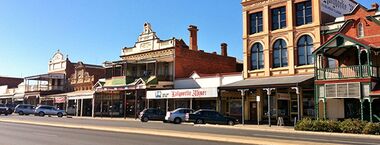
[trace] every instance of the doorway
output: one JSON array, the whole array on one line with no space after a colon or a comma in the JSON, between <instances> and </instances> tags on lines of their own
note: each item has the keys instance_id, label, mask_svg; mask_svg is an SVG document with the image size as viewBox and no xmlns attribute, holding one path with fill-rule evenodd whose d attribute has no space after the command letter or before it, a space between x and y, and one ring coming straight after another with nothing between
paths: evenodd
<instances>
[{"instance_id":1,"label":"doorway","mask_svg":"<svg viewBox=\"0 0 380 145\"><path fill-rule=\"evenodd\" d=\"M250 102L250 120L255 121L257 121L257 102Z\"/></svg>"}]
</instances>

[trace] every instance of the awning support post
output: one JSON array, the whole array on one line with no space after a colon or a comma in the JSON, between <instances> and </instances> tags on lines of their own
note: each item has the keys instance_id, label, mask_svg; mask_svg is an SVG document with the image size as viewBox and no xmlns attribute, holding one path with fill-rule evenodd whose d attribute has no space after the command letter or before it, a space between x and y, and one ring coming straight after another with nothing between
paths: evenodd
<instances>
[{"instance_id":1,"label":"awning support post","mask_svg":"<svg viewBox=\"0 0 380 145\"><path fill-rule=\"evenodd\" d=\"M268 114L267 112L268 116L268 122L270 128L271 126L271 108L270 104L271 100L270 102L270 97L272 93L272 90L275 90L275 88L264 88L263 90L267 91L268 101Z\"/></svg>"},{"instance_id":2,"label":"awning support post","mask_svg":"<svg viewBox=\"0 0 380 145\"><path fill-rule=\"evenodd\" d=\"M241 89L240 92L241 92L242 102L241 101L242 111L241 109L242 114L241 112L242 118L241 117L242 120L242 125L244 125L245 115L244 107L245 109L244 105L245 101L245 96L246 92L250 89Z\"/></svg>"},{"instance_id":3,"label":"awning support post","mask_svg":"<svg viewBox=\"0 0 380 145\"><path fill-rule=\"evenodd\" d=\"M295 120L295 122L299 121L301 118L300 102L300 96L299 87L291 87L291 89L295 89L297 97L297 120Z\"/></svg>"}]
</instances>

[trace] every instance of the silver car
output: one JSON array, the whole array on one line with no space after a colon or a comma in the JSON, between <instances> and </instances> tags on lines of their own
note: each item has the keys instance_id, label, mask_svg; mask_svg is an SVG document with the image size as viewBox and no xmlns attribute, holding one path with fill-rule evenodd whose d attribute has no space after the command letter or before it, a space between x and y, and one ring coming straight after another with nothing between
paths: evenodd
<instances>
[{"instance_id":1,"label":"silver car","mask_svg":"<svg viewBox=\"0 0 380 145\"><path fill-rule=\"evenodd\" d=\"M176 124L180 124L183 121L185 121L185 117L189 112L189 114L194 112L194 110L189 108L178 108L178 109L168 112L167 113L165 117L165 122L172 122Z\"/></svg>"},{"instance_id":2,"label":"silver car","mask_svg":"<svg viewBox=\"0 0 380 145\"><path fill-rule=\"evenodd\" d=\"M33 105L27 104L20 104L15 107L15 111L14 112L19 114L20 115L25 115L34 114L35 108Z\"/></svg>"},{"instance_id":3,"label":"silver car","mask_svg":"<svg viewBox=\"0 0 380 145\"><path fill-rule=\"evenodd\" d=\"M57 115L58 117L62 117L67 114L66 113L64 110L62 110L56 109L55 107L47 105L39 105L35 110L35 115L43 116L48 115Z\"/></svg>"}]
</instances>

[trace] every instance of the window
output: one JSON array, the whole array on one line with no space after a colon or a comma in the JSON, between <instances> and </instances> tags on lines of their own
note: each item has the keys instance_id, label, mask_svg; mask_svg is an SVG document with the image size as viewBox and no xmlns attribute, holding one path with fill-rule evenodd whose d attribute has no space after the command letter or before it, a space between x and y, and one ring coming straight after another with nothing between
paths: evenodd
<instances>
[{"instance_id":1,"label":"window","mask_svg":"<svg viewBox=\"0 0 380 145\"><path fill-rule=\"evenodd\" d=\"M297 45L298 51L298 65L307 65L315 63L312 55L313 47L313 43L312 38L308 35L302 35L298 41Z\"/></svg>"},{"instance_id":2,"label":"window","mask_svg":"<svg viewBox=\"0 0 380 145\"><path fill-rule=\"evenodd\" d=\"M273 66L274 68L279 67L284 67L288 66L287 53L286 43L283 39L279 39L275 41L273 49L274 53L273 54Z\"/></svg>"},{"instance_id":3,"label":"window","mask_svg":"<svg viewBox=\"0 0 380 145\"><path fill-rule=\"evenodd\" d=\"M360 21L357 27L358 31L358 37L364 37L364 30L363 25Z\"/></svg>"},{"instance_id":4,"label":"window","mask_svg":"<svg viewBox=\"0 0 380 145\"><path fill-rule=\"evenodd\" d=\"M251 51L251 69L253 70L260 69L264 68L263 49L263 47L260 43L256 43L252 46Z\"/></svg>"},{"instance_id":5,"label":"window","mask_svg":"<svg viewBox=\"0 0 380 145\"><path fill-rule=\"evenodd\" d=\"M286 8L284 7L279 7L281 8L272 9L272 30L280 29L286 27Z\"/></svg>"},{"instance_id":6,"label":"window","mask_svg":"<svg viewBox=\"0 0 380 145\"><path fill-rule=\"evenodd\" d=\"M296 25L298 26L311 23L312 21L312 10L311 1L305 1L307 2L297 3L296 6Z\"/></svg>"},{"instance_id":7,"label":"window","mask_svg":"<svg viewBox=\"0 0 380 145\"><path fill-rule=\"evenodd\" d=\"M263 23L262 12L256 12L258 13L253 13L249 15L250 19L250 34L259 33L257 32L262 32L263 30Z\"/></svg>"}]
</instances>

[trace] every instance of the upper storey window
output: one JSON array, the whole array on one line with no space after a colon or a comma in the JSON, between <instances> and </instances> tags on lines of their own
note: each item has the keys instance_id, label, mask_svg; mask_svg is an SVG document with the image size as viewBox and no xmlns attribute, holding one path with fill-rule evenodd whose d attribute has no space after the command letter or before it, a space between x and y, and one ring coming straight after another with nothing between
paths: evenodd
<instances>
[{"instance_id":1,"label":"upper storey window","mask_svg":"<svg viewBox=\"0 0 380 145\"><path fill-rule=\"evenodd\" d=\"M312 21L312 10L311 1L307 1L305 2L297 3L296 6L296 25L298 26L311 23Z\"/></svg>"},{"instance_id":2,"label":"upper storey window","mask_svg":"<svg viewBox=\"0 0 380 145\"><path fill-rule=\"evenodd\" d=\"M262 12L256 12L258 13L253 13L249 15L250 19L250 34L253 34L258 33L263 31L263 21Z\"/></svg>"},{"instance_id":3,"label":"upper storey window","mask_svg":"<svg viewBox=\"0 0 380 145\"><path fill-rule=\"evenodd\" d=\"M363 25L360 21L357 27L358 31L358 37L364 37L364 30Z\"/></svg>"},{"instance_id":4,"label":"upper storey window","mask_svg":"<svg viewBox=\"0 0 380 145\"><path fill-rule=\"evenodd\" d=\"M260 43L256 43L252 46L251 51L251 70L263 69L264 67L264 62L263 47Z\"/></svg>"},{"instance_id":5,"label":"upper storey window","mask_svg":"<svg viewBox=\"0 0 380 145\"><path fill-rule=\"evenodd\" d=\"M272 15L272 30L276 30L278 29L285 28L286 26L286 7L282 7L278 8L272 9L271 13Z\"/></svg>"},{"instance_id":6,"label":"upper storey window","mask_svg":"<svg viewBox=\"0 0 380 145\"><path fill-rule=\"evenodd\" d=\"M275 68L280 67L284 67L288 66L288 60L287 49L287 45L284 39L279 39L275 41L273 48L273 67Z\"/></svg>"}]
</instances>

